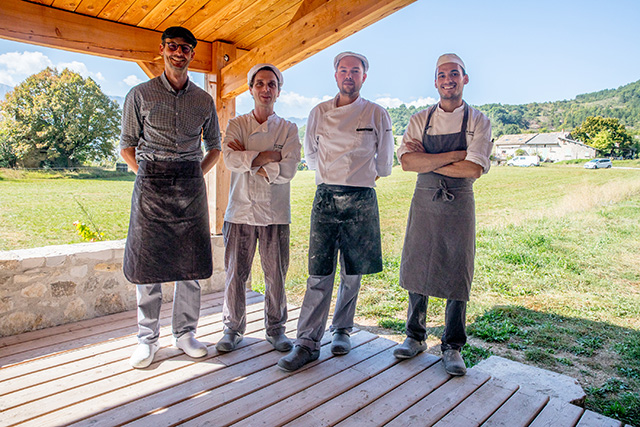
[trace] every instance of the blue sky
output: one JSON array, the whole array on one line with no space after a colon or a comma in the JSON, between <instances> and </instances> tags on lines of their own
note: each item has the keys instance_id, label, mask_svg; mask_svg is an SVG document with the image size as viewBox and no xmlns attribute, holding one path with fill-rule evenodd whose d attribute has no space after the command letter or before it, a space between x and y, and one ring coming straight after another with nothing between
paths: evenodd
<instances>
[{"instance_id":1,"label":"blue sky","mask_svg":"<svg viewBox=\"0 0 640 427\"><path fill-rule=\"evenodd\" d=\"M514 104L572 99L579 94L617 87L640 80L640 0L585 1L551 0L525 1L477 1L437 2L429 0L420 0L411 5L325 50L284 72L285 85L275 110L283 117L305 117L316 103L334 96L336 92L332 62L334 55L345 50L357 51L368 56L371 67L361 93L366 98L388 106L396 106L401 103L423 105L434 101L438 96L433 84L434 63L441 53L456 52L464 59L471 81L465 89L465 100L476 105L491 103ZM84 75L93 77L108 95L124 96L133 84L147 79L135 63L113 60L18 43L0 39L0 83L14 85L46 66L69 67ZM253 103L246 93L238 98L237 113L249 112ZM195 75L194 80L201 81L202 77Z\"/></svg>"}]
</instances>

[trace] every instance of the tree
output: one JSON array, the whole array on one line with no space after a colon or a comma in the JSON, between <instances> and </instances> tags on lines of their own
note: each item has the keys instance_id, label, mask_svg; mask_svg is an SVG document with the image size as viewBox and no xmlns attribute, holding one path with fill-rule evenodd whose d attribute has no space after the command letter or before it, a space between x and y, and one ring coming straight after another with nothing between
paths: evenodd
<instances>
[{"instance_id":1,"label":"tree","mask_svg":"<svg viewBox=\"0 0 640 427\"><path fill-rule=\"evenodd\" d=\"M60 73L54 68L47 68L39 73L31 76L6 95L6 100L1 104L0 135L1 140L0 161L10 165L18 165L39 167L44 166L76 166L89 161L114 158L120 123L120 109L117 103L109 99L91 78L85 79L75 72L65 69Z\"/></svg>"},{"instance_id":2,"label":"tree","mask_svg":"<svg viewBox=\"0 0 640 427\"><path fill-rule=\"evenodd\" d=\"M630 155L634 145L632 137L626 129L624 125L620 123L617 118L606 118L599 116L588 116L580 126L576 127L572 133L573 138L595 148L600 152L608 156L621 155L627 157Z\"/></svg>"}]
</instances>

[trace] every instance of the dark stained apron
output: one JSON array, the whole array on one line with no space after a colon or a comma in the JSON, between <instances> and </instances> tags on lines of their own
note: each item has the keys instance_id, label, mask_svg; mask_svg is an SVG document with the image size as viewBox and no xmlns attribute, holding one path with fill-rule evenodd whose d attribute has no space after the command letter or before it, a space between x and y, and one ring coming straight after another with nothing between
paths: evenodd
<instances>
[{"instance_id":1,"label":"dark stained apron","mask_svg":"<svg viewBox=\"0 0 640 427\"><path fill-rule=\"evenodd\" d=\"M133 190L129 230L126 243L123 267L125 277L131 282L137 284L148 284L175 281L205 279L212 275L212 257L207 198L200 162L157 162L141 161Z\"/></svg>"},{"instance_id":2,"label":"dark stained apron","mask_svg":"<svg viewBox=\"0 0 640 427\"><path fill-rule=\"evenodd\" d=\"M431 172L418 174L416 186L410 209L400 269L400 285L409 291L423 295L455 300L468 301L474 269L475 243L475 204L473 190L473 178L453 178ZM450 151L467 150L466 133L469 112L469 108L465 102L461 131L457 133L440 135L427 135L431 118L437 104L430 109L423 134L423 145L427 153L435 154Z\"/></svg>"}]
</instances>

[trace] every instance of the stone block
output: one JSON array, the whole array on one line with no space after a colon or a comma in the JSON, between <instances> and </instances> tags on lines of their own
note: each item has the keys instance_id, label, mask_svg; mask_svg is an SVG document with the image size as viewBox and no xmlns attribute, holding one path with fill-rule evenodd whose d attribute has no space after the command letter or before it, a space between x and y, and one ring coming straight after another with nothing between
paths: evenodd
<instances>
[{"instance_id":1,"label":"stone block","mask_svg":"<svg viewBox=\"0 0 640 427\"><path fill-rule=\"evenodd\" d=\"M110 293L100 296L96 301L95 306L95 310L98 315L103 315L115 313L125 311L125 305L120 295L114 293Z\"/></svg>"},{"instance_id":2,"label":"stone block","mask_svg":"<svg viewBox=\"0 0 640 427\"><path fill-rule=\"evenodd\" d=\"M14 305L13 298L9 296L3 296L0 300L0 314L9 312L10 311L14 309ZM2 317L1 314L0 317Z\"/></svg>"},{"instance_id":3,"label":"stone block","mask_svg":"<svg viewBox=\"0 0 640 427\"><path fill-rule=\"evenodd\" d=\"M23 288L21 292L21 296L28 298L42 298L46 294L48 289L47 286L41 283L37 283Z\"/></svg>"},{"instance_id":4,"label":"stone block","mask_svg":"<svg viewBox=\"0 0 640 427\"><path fill-rule=\"evenodd\" d=\"M86 318L87 312L87 308L85 302L79 298L74 298L67 306L64 311L65 320L68 322L72 322L81 320Z\"/></svg>"},{"instance_id":5,"label":"stone block","mask_svg":"<svg viewBox=\"0 0 640 427\"><path fill-rule=\"evenodd\" d=\"M94 270L96 271L105 272L114 272L122 269L122 264L116 263L99 263L94 266Z\"/></svg>"},{"instance_id":6,"label":"stone block","mask_svg":"<svg viewBox=\"0 0 640 427\"><path fill-rule=\"evenodd\" d=\"M80 266L72 267L69 271L71 276L77 278L81 278L86 276L88 272L88 266L85 264Z\"/></svg>"},{"instance_id":7,"label":"stone block","mask_svg":"<svg viewBox=\"0 0 640 427\"><path fill-rule=\"evenodd\" d=\"M29 257L31 258L26 258L21 261L21 266L22 270L28 270L38 268L44 266L46 261L44 257Z\"/></svg>"},{"instance_id":8,"label":"stone block","mask_svg":"<svg viewBox=\"0 0 640 427\"><path fill-rule=\"evenodd\" d=\"M59 297L70 296L76 293L76 283L69 281L60 281L51 284L50 287L51 287L52 295L55 297Z\"/></svg>"},{"instance_id":9,"label":"stone block","mask_svg":"<svg viewBox=\"0 0 640 427\"><path fill-rule=\"evenodd\" d=\"M497 379L522 385L526 385L527 389L531 389L548 396L558 398L565 402L580 406L583 406L586 395L582 388L576 380L568 376L528 365L497 356L493 356L483 361L472 368L486 373Z\"/></svg>"},{"instance_id":10,"label":"stone block","mask_svg":"<svg viewBox=\"0 0 640 427\"><path fill-rule=\"evenodd\" d=\"M37 315L31 312L17 312L9 315L0 317L0 335L12 335L37 329L43 322L43 319L41 315Z\"/></svg>"},{"instance_id":11,"label":"stone block","mask_svg":"<svg viewBox=\"0 0 640 427\"><path fill-rule=\"evenodd\" d=\"M58 267L63 265L67 258L67 256L65 255L59 255L55 256L51 256L46 258L46 266L49 267Z\"/></svg>"}]
</instances>

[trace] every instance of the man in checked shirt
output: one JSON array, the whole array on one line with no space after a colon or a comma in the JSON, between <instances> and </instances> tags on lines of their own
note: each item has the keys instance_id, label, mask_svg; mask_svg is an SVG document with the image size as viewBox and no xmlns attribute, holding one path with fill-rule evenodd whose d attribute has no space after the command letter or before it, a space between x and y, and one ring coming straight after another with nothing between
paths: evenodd
<instances>
[{"instance_id":1,"label":"man in checked shirt","mask_svg":"<svg viewBox=\"0 0 640 427\"><path fill-rule=\"evenodd\" d=\"M212 259L207 200L203 176L213 167L219 158L221 145L219 127L214 102L210 95L189 80L188 67L195 55L196 39L190 31L182 27L170 27L163 32L159 52L164 61L164 74L134 87L127 95L123 109L121 141L121 155L137 176L133 192L130 222L123 265L124 273L128 280L137 285L138 321L138 345L130 359L133 368L144 368L150 365L158 348L160 310L162 302L161 282L175 282L172 321L173 343L191 357L197 358L207 356L207 347L195 339L200 307L200 286L197 280L210 277L212 273ZM207 152L203 156L201 140Z\"/></svg>"}]
</instances>

